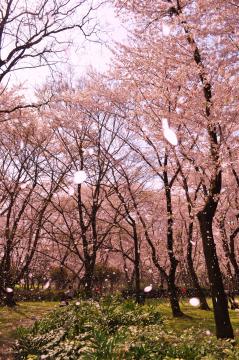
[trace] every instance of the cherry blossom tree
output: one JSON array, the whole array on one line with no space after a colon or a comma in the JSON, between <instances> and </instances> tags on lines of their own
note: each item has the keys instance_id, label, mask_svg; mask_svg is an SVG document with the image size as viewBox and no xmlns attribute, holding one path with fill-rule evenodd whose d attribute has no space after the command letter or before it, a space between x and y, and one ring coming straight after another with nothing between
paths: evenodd
<instances>
[{"instance_id":1,"label":"cherry blossom tree","mask_svg":"<svg viewBox=\"0 0 239 360\"><path fill-rule=\"evenodd\" d=\"M117 155L122 145L108 128L113 127L117 133L118 126L113 116L102 109L100 104L92 92L86 87L82 89L74 89L64 85L58 93L55 99L42 114L51 125L54 132L54 136L59 147L59 155L70 170L64 180L64 185L51 201L54 212L48 226L48 233L61 247L65 247L77 262L83 265L84 274L82 280L86 296L92 298L93 278L95 265L101 249L111 236L115 223L120 215L117 209L111 207L110 200L114 193L112 185L107 181L108 175L112 165L108 154Z\"/></svg>"},{"instance_id":2,"label":"cherry blossom tree","mask_svg":"<svg viewBox=\"0 0 239 360\"><path fill-rule=\"evenodd\" d=\"M151 113L151 118L170 117L171 122L179 126L185 158L195 166L195 172L203 181L202 187L203 200L198 206L197 216L199 223L208 275L211 287L217 335L218 338L233 338L233 333L227 307L227 302L223 286L222 276L217 255L213 230L213 222L218 206L222 185L222 136L235 122L236 111L232 84L235 80L238 67L235 60L237 48L233 45L237 42L236 27L236 16L230 18L229 14L234 14L235 6L223 0L219 1L216 7L214 1L147 1L147 7L144 1L119 1L115 1L119 9L125 9L135 13L136 25L132 36L134 41L131 46L122 46L122 55L119 64L119 68L124 68L124 74L127 78L129 91L137 86L137 92L134 98L138 105L139 112L141 116ZM192 140L197 142L197 146L188 154ZM187 128L192 137L191 142L186 135ZM229 107L228 117L225 122L226 111ZM151 106L149 110L145 108L150 102ZM221 97L222 90L226 95ZM198 148L199 140L202 146ZM225 78L230 79L227 84ZM186 137L190 145L186 144Z\"/></svg>"},{"instance_id":3,"label":"cherry blossom tree","mask_svg":"<svg viewBox=\"0 0 239 360\"><path fill-rule=\"evenodd\" d=\"M0 141L1 161L1 223L2 227L1 240L1 256L0 260L1 274L0 286L1 294L5 294L7 305L13 305L12 292L5 289L11 289L22 279L29 269L42 235L43 224L49 216L48 208L53 195L60 185L66 167L62 164L58 164L62 171L58 171L54 155L49 157L48 151L52 146L51 139L51 132L43 128L40 122L38 122L33 112L28 111L21 114L21 117L1 125L1 137Z\"/></svg>"}]
</instances>

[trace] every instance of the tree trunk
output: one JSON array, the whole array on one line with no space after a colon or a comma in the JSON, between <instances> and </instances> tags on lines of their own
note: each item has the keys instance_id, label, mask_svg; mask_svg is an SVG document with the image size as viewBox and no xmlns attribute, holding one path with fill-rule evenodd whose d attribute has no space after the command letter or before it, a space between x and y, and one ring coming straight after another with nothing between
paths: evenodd
<instances>
[{"instance_id":1,"label":"tree trunk","mask_svg":"<svg viewBox=\"0 0 239 360\"><path fill-rule=\"evenodd\" d=\"M170 269L169 274L167 279L169 295L170 302L173 316L178 317L184 316L183 312L181 311L180 306L178 299L177 290L175 282L175 278L177 266L179 262L175 257L173 250L174 241L173 230L173 214L171 194L171 186L169 184L167 170L167 156L165 153L165 157L164 164L165 168L163 172L164 182L164 186L166 202L167 210L167 247L170 263Z\"/></svg>"},{"instance_id":2,"label":"tree trunk","mask_svg":"<svg viewBox=\"0 0 239 360\"><path fill-rule=\"evenodd\" d=\"M192 242L193 235L192 237L193 231L193 223L192 221L189 225L188 233L188 237L187 256L187 260L188 268L194 288L195 288L198 299L199 297L200 303L200 309L205 310L210 310L210 309L206 300L206 298L200 285L199 282L196 272L193 265L192 254Z\"/></svg>"},{"instance_id":3,"label":"tree trunk","mask_svg":"<svg viewBox=\"0 0 239 360\"><path fill-rule=\"evenodd\" d=\"M139 244L137 231L135 222L133 222L133 230L134 248L134 260L135 278L135 291L136 301L138 304L142 303L142 299L140 289L140 259Z\"/></svg>"},{"instance_id":4,"label":"tree trunk","mask_svg":"<svg viewBox=\"0 0 239 360\"><path fill-rule=\"evenodd\" d=\"M237 262L235 253L234 249L234 245L233 247L233 249L231 245L231 250L229 254L229 258L231 262L234 272L235 280L235 286L237 291L239 291L239 267Z\"/></svg>"},{"instance_id":5,"label":"tree trunk","mask_svg":"<svg viewBox=\"0 0 239 360\"><path fill-rule=\"evenodd\" d=\"M94 268L91 264L91 263L85 266L84 283L85 290L84 292L86 299L91 299L93 294L92 295L93 279Z\"/></svg>"},{"instance_id":6,"label":"tree trunk","mask_svg":"<svg viewBox=\"0 0 239 360\"><path fill-rule=\"evenodd\" d=\"M211 287L212 300L214 309L214 315L216 327L216 334L217 338L225 339L230 338L234 338L233 331L230 320L228 309L228 304L226 295L224 291L223 282L216 251L216 247L214 241L212 227L213 217L215 212L213 209L215 205L214 201L209 198L207 203L203 210L198 213L197 215L199 222L203 245L204 254L206 263L208 275Z\"/></svg>"},{"instance_id":7,"label":"tree trunk","mask_svg":"<svg viewBox=\"0 0 239 360\"><path fill-rule=\"evenodd\" d=\"M14 297L14 293L13 291L11 292L6 292L5 298L5 302L4 302L6 306L11 307L13 307L17 305L15 300Z\"/></svg>"},{"instance_id":8,"label":"tree trunk","mask_svg":"<svg viewBox=\"0 0 239 360\"><path fill-rule=\"evenodd\" d=\"M3 291L4 295L4 300L3 302L5 306L11 307L16 306L16 303L14 299L14 293L13 291L9 292L8 293L7 288L12 289L13 287L13 282L11 268L11 252L9 243L8 241L6 248L2 265L2 272L3 276L2 277L1 284Z\"/></svg>"},{"instance_id":9,"label":"tree trunk","mask_svg":"<svg viewBox=\"0 0 239 360\"><path fill-rule=\"evenodd\" d=\"M169 278L171 277L169 275L168 279L167 284L168 282L168 293L173 317L180 317L184 316L183 312L181 311L178 298L177 289L175 285L175 281Z\"/></svg>"},{"instance_id":10,"label":"tree trunk","mask_svg":"<svg viewBox=\"0 0 239 360\"><path fill-rule=\"evenodd\" d=\"M208 304L204 293L199 283L199 281L196 273L194 269L192 259L188 259L188 267L192 281L194 287L196 291L196 296L199 298L200 302L200 309L205 310L210 310L210 308Z\"/></svg>"}]
</instances>

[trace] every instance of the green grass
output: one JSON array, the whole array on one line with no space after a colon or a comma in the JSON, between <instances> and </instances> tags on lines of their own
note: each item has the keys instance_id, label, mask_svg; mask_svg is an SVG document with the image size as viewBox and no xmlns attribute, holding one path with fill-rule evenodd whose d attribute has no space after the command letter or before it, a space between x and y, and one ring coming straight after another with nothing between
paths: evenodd
<instances>
[{"instance_id":1,"label":"green grass","mask_svg":"<svg viewBox=\"0 0 239 360\"><path fill-rule=\"evenodd\" d=\"M59 306L59 302L24 302L19 304L16 308L12 309L5 307L0 307L0 354L6 354L15 340L17 326L29 327L37 320L41 318L52 309ZM180 303L182 311L189 317L177 318L173 318L171 312L169 302L157 300L148 300L147 302L155 305L165 319L164 322L168 330L172 330L180 335L183 330L193 327L199 328L203 331L210 330L212 334L215 334L215 328L213 311L206 311L195 308L188 304L188 300L185 300ZM233 311L230 310L230 316L233 328L238 342L239 342L239 312ZM211 308L212 308L211 300L208 301Z\"/></svg>"},{"instance_id":2,"label":"green grass","mask_svg":"<svg viewBox=\"0 0 239 360\"><path fill-rule=\"evenodd\" d=\"M28 327L32 325L36 320L41 318L48 312L54 308L54 306L58 306L58 303L54 302L23 302L18 304L19 305L14 308L0 307L0 355L1 352L6 354L11 346L15 340L16 331L17 327L21 326Z\"/></svg>"},{"instance_id":3,"label":"green grass","mask_svg":"<svg viewBox=\"0 0 239 360\"><path fill-rule=\"evenodd\" d=\"M166 301L152 300L147 300L146 304L141 306L136 304L131 300L123 301L118 297L107 297L98 303L93 301L80 301L78 305L74 303L64 308L60 308L36 324L30 330L19 329L17 346L15 348L16 359L35 359L44 355L46 359L65 360L63 359L106 360L131 359L158 360L184 359L189 360L210 360L239 360L239 345L229 341L218 341L214 335L215 331L213 311L203 311L189 305L187 300L181 302L181 306L186 316L181 318L172 318L170 305ZM231 318L235 333L239 326L239 312L230 311Z\"/></svg>"},{"instance_id":4,"label":"green grass","mask_svg":"<svg viewBox=\"0 0 239 360\"><path fill-rule=\"evenodd\" d=\"M193 326L206 330L210 330L215 335L215 325L213 311L207 311L198 309L193 307L189 304L187 299L180 302L181 308L185 315L190 317L176 318L172 318L171 308L168 302L155 300L149 300L149 303L158 303L159 308L163 316L167 318L165 323L167 327L172 329L179 333L183 330L189 328ZM239 312L233 310L229 310L231 322L234 330L234 334L239 342ZM212 303L210 299L208 299L209 305L212 310Z\"/></svg>"}]
</instances>

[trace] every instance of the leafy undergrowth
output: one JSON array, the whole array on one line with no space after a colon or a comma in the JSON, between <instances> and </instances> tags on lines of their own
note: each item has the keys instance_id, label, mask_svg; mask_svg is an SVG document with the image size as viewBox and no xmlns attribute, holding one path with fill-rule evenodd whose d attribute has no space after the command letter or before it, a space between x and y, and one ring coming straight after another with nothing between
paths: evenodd
<instances>
[{"instance_id":1,"label":"leafy undergrowth","mask_svg":"<svg viewBox=\"0 0 239 360\"><path fill-rule=\"evenodd\" d=\"M203 359L211 360L222 359L239 360L239 348L228 341L219 341L213 336L199 328L191 328L183 330L179 333L170 329L166 320L162 319L158 304L137 305L131 301L121 301L115 298L104 299L99 303L91 301L81 301L56 310L40 321L37 321L31 329L18 328L18 340L15 351L17 359L26 359L30 360L43 359L61 360L65 359L100 360L143 359L168 360L172 359L191 360Z\"/></svg>"}]
</instances>

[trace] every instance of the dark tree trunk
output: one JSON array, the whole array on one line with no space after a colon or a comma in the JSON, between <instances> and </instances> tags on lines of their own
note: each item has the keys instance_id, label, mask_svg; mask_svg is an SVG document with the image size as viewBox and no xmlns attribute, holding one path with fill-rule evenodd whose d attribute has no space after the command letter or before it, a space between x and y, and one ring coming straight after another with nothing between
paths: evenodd
<instances>
[{"instance_id":1,"label":"dark tree trunk","mask_svg":"<svg viewBox=\"0 0 239 360\"><path fill-rule=\"evenodd\" d=\"M168 293L173 317L180 317L184 316L183 312L181 311L179 302L178 297L177 289L175 285L175 281L169 278L171 277L169 275L168 279L167 284L168 282Z\"/></svg>"},{"instance_id":2,"label":"dark tree trunk","mask_svg":"<svg viewBox=\"0 0 239 360\"><path fill-rule=\"evenodd\" d=\"M199 282L196 272L194 268L192 257L192 242L191 242L193 238L192 233L193 235L193 223L192 221L189 225L188 233L188 237L187 256L187 260L188 268L191 278L194 289L195 287L196 292L196 296L199 298L200 302L200 309L205 310L210 310L210 309L206 300L206 298L200 285Z\"/></svg>"},{"instance_id":3,"label":"dark tree trunk","mask_svg":"<svg viewBox=\"0 0 239 360\"><path fill-rule=\"evenodd\" d=\"M235 239L239 232L239 227L236 228L230 235L228 241L228 238L225 226L225 218L222 218L219 223L219 227L221 235L223 248L226 256L228 260L228 262L227 266L229 275L232 276L232 274L229 262L230 262L232 266L234 271L235 279L234 285L238 291L239 289L239 268L236 257L235 252Z\"/></svg>"},{"instance_id":4,"label":"dark tree trunk","mask_svg":"<svg viewBox=\"0 0 239 360\"><path fill-rule=\"evenodd\" d=\"M8 242L6 247L4 256L2 264L2 272L1 281L2 293L4 294L4 298L3 302L5 306L11 307L16 306L16 303L14 299L14 292L12 291L7 292L7 288L13 289L13 281L11 271L11 257L10 242Z\"/></svg>"},{"instance_id":5,"label":"dark tree trunk","mask_svg":"<svg viewBox=\"0 0 239 360\"><path fill-rule=\"evenodd\" d=\"M175 257L173 250L174 241L173 226L173 213L171 197L171 188L173 182L169 183L167 170L167 154L165 154L164 164L165 168L163 172L164 186L166 202L167 212L167 247L170 263L170 267L169 274L167 279L169 295L170 302L173 316L178 317L184 316L184 315L180 308L180 303L179 305L177 290L175 282L176 271L178 263L178 261Z\"/></svg>"},{"instance_id":6,"label":"dark tree trunk","mask_svg":"<svg viewBox=\"0 0 239 360\"><path fill-rule=\"evenodd\" d=\"M234 338L233 331L230 320L228 309L228 304L226 295L224 290L222 276L220 269L213 236L212 225L215 207L215 204L213 200L208 199L207 203L203 210L198 213L197 215L199 222L203 245L204 254L206 263L208 275L211 287L212 300L214 309L214 315L216 327L216 334L217 338Z\"/></svg>"},{"instance_id":7,"label":"dark tree trunk","mask_svg":"<svg viewBox=\"0 0 239 360\"><path fill-rule=\"evenodd\" d=\"M139 241L137 232L136 225L135 221L133 221L133 230L134 248L134 260L135 286L135 291L136 301L138 304L142 303L142 300L140 288L140 258L139 245Z\"/></svg>"},{"instance_id":8,"label":"dark tree trunk","mask_svg":"<svg viewBox=\"0 0 239 360\"><path fill-rule=\"evenodd\" d=\"M238 292L239 290L239 268L235 253L235 243L234 241L239 229L238 227L230 236L230 245L229 258L231 262L232 266L234 270L235 280L235 285Z\"/></svg>"},{"instance_id":9,"label":"dark tree trunk","mask_svg":"<svg viewBox=\"0 0 239 360\"><path fill-rule=\"evenodd\" d=\"M14 293L13 291L11 292L6 292L5 299L5 305L9 307L13 307L17 305L15 300L14 297Z\"/></svg>"},{"instance_id":10,"label":"dark tree trunk","mask_svg":"<svg viewBox=\"0 0 239 360\"><path fill-rule=\"evenodd\" d=\"M210 310L210 308L208 304L204 293L199 283L199 281L196 273L193 266L193 262L191 256L189 260L188 258L188 267L190 274L193 286L195 288L196 292L196 296L199 298L200 302L200 309L205 310Z\"/></svg>"},{"instance_id":11,"label":"dark tree trunk","mask_svg":"<svg viewBox=\"0 0 239 360\"><path fill-rule=\"evenodd\" d=\"M91 261L88 261L90 262L86 265L85 266L84 283L85 290L84 291L84 292L86 299L91 299L93 294L92 291L93 286L93 282L94 266L93 267Z\"/></svg>"},{"instance_id":12,"label":"dark tree trunk","mask_svg":"<svg viewBox=\"0 0 239 360\"><path fill-rule=\"evenodd\" d=\"M208 275L211 287L217 338L234 338L233 331L230 320L228 310L227 299L224 290L222 276L219 265L212 229L213 220L217 207L221 190L222 175L221 171L219 141L218 132L220 135L220 124L215 123L215 119L211 119L211 109L213 105L212 98L212 85L208 80L206 71L202 59L200 51L195 41L190 28L186 22L182 20L182 25L186 35L188 43L192 48L193 58L199 69L199 78L203 87L203 92L205 100L205 113L207 121L207 130L210 146L211 174L209 187L205 192L205 206L197 215L199 221L205 259ZM182 12L181 4L178 1L176 12L179 16Z\"/></svg>"}]
</instances>

